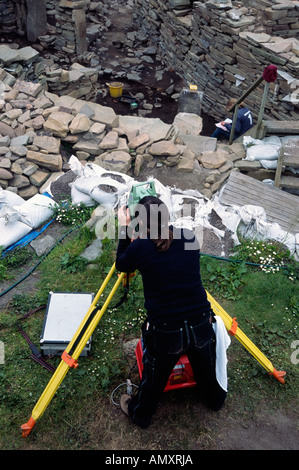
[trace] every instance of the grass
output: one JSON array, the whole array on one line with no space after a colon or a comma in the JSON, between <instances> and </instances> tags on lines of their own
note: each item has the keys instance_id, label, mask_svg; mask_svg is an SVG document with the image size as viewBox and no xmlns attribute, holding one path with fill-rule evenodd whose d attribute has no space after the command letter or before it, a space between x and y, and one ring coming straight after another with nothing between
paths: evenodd
<instances>
[{"instance_id":1,"label":"grass","mask_svg":"<svg viewBox=\"0 0 299 470\"><path fill-rule=\"evenodd\" d=\"M56 246L39 266L40 283L34 293L13 297L8 310L0 310L0 338L5 347L5 361L0 367L0 449L108 449L110 441L119 446L123 445L122 433L128 433L125 443L132 449L191 449L199 445L204 447L215 438L215 431L210 428L209 421L197 422L198 405L191 392L185 391L163 396L163 404L167 407L158 412L155 431L140 432L119 423L119 416L110 401L111 393L129 377L135 384L139 377L135 362L129 359L123 346L130 340L139 338L141 325L145 317L141 276L137 273L132 281L127 301L118 309L112 308L123 295L123 288L119 289L94 333L92 341L92 354L86 358L80 358L78 370L70 370L31 435L25 440L21 438L20 425L29 419L31 412L51 377L50 373L31 360L28 345L17 329L16 324L20 316L35 308L46 304L49 291L84 292L97 292L115 258L116 246L114 241L103 240L103 255L89 266L79 261L79 255L93 239L93 234L86 229L78 229L77 235ZM286 253L280 258L288 268L267 272L260 267L246 264L250 257L244 240L242 247L241 263L225 261L201 256L201 270L203 281L207 289L232 317L236 316L241 329L272 362L276 369L288 371L286 385L280 384L265 371L234 337L228 352L229 397L227 407L230 413L228 419L245 419L263 409L272 412L281 408L290 412L296 407L298 384L298 366L292 345L298 338L298 325L299 303L297 289L298 269ZM22 326L34 343L38 346L45 312L43 308L22 322ZM48 360L56 367L59 363L59 357ZM178 406L182 407L183 413L178 415L176 411ZM186 395L189 399L183 404L180 399ZM115 282L115 277L109 284L107 293ZM7 275L13 275L13 271L7 267ZM163 426L167 421L167 433Z\"/></svg>"}]
</instances>

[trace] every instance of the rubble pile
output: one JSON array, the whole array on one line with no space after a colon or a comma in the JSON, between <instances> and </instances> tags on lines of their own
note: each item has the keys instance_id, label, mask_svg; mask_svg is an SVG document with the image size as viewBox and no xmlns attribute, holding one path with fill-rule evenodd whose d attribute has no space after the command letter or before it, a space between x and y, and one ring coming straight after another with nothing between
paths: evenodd
<instances>
[{"instance_id":1,"label":"rubble pile","mask_svg":"<svg viewBox=\"0 0 299 470\"><path fill-rule=\"evenodd\" d=\"M0 184L3 189L8 189L27 199L44 190L48 183L63 173L69 171L68 161L72 154L82 162L92 161L109 170L118 171L139 176L141 170L146 168L148 172L155 168L173 168L177 175L177 184L180 185L180 174L185 173L198 177L198 188L208 197L219 189L239 160L245 157L245 151L242 144L218 145L216 139L199 135L203 124L200 116L186 113L179 113L172 124L167 124L158 119L135 116L117 116L113 109L90 101L81 100L69 95L59 96L45 90L41 84L17 79L12 86L6 84L4 76L4 88L0 108ZM247 166L257 165L259 162L247 162ZM191 131L185 131L188 126Z\"/></svg>"},{"instance_id":2,"label":"rubble pile","mask_svg":"<svg viewBox=\"0 0 299 470\"><path fill-rule=\"evenodd\" d=\"M3 43L0 47L0 78L4 85L13 86L17 80L21 80L38 82L50 91L61 95L68 94L77 98L83 98L89 100L93 99L97 93L97 86L98 74L97 69L86 67L78 63L71 64L67 70L54 62L54 59L44 59L36 49L30 46L19 48Z\"/></svg>"}]
</instances>

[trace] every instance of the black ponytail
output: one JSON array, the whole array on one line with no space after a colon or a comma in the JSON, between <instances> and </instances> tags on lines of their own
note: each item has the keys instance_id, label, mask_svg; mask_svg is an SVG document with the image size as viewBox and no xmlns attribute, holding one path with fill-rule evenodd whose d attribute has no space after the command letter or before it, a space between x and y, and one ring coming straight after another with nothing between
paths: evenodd
<instances>
[{"instance_id":1,"label":"black ponytail","mask_svg":"<svg viewBox=\"0 0 299 470\"><path fill-rule=\"evenodd\" d=\"M134 216L141 218L142 224L145 229L146 226L147 236L149 235L151 240L156 246L159 252L164 252L168 250L173 240L173 233L169 226L169 212L167 206L158 198L154 196L146 196L140 200L137 206L137 210ZM138 209L138 206L143 206ZM146 220L143 220L145 216ZM141 210L143 208L146 210Z\"/></svg>"}]
</instances>

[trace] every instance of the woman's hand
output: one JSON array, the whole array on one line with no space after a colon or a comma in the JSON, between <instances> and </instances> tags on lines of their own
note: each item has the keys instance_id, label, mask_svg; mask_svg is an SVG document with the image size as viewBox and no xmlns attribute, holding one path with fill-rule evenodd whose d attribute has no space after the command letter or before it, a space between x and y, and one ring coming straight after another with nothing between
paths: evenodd
<instances>
[{"instance_id":1,"label":"woman's hand","mask_svg":"<svg viewBox=\"0 0 299 470\"><path fill-rule=\"evenodd\" d=\"M122 226L128 226L131 220L130 214L129 213L129 209L125 207L127 206L122 206L118 211L118 217L119 225Z\"/></svg>"}]
</instances>

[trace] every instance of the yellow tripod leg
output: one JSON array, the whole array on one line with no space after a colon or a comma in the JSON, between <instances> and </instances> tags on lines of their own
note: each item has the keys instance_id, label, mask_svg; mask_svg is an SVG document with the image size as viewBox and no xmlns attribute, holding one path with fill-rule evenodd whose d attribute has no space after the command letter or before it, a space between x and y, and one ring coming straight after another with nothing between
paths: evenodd
<instances>
[{"instance_id":1,"label":"yellow tripod leg","mask_svg":"<svg viewBox=\"0 0 299 470\"><path fill-rule=\"evenodd\" d=\"M283 377L287 374L283 371L277 371L273 366L271 362L254 344L242 331L238 326L235 318L231 318L228 314L207 291L207 296L213 310L215 314L219 315L222 319L224 323L227 330L239 340L239 341L268 372L276 378L280 383L284 384L285 382Z\"/></svg>"},{"instance_id":2,"label":"yellow tripod leg","mask_svg":"<svg viewBox=\"0 0 299 470\"><path fill-rule=\"evenodd\" d=\"M77 360L107 308L122 280L125 274L121 273L113 287L105 302L100 310L96 309L96 304L112 276L112 275L115 270L115 265L114 263L108 274L75 334L64 352L60 363L45 389L34 408L29 421L21 426L23 437L27 437L30 433L36 422L43 414L66 375L70 367L77 368L78 364Z\"/></svg>"}]
</instances>

